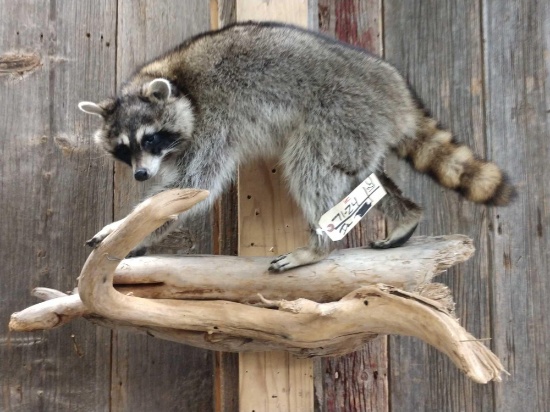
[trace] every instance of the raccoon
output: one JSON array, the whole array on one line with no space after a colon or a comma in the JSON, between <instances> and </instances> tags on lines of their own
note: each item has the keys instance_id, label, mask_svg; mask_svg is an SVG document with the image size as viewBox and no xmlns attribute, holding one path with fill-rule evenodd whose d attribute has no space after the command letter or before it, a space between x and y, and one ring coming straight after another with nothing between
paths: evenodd
<instances>
[{"instance_id":1,"label":"raccoon","mask_svg":"<svg viewBox=\"0 0 550 412\"><path fill-rule=\"evenodd\" d=\"M382 162L390 151L409 161L416 170L429 174L443 186L457 191L473 202L506 206L515 191L496 164L477 158L469 148L454 141L450 132L442 129L423 109L403 78L393 66L363 50L307 30L283 24L246 22L198 35L139 69L123 86L119 94L100 103L80 102L81 111L102 117L104 123L95 134L95 141L116 159L132 167L135 179L141 182L160 174L163 190L171 188L202 188L210 191L210 198L180 216L180 220L189 219L212 204L235 175L238 165L265 156L279 156L290 193L301 208L312 229L309 245L274 259L268 269L279 272L318 261L329 255L331 242L326 235L316 233L317 223L322 215L340 201L374 171L388 193L376 206L396 224L387 238L373 242L372 248L399 247L411 237L422 215L421 208L404 196L382 169ZM152 234L133 254L159 241L179 224L171 222ZM87 242L94 247L119 225L120 221L107 226Z\"/></svg>"}]
</instances>

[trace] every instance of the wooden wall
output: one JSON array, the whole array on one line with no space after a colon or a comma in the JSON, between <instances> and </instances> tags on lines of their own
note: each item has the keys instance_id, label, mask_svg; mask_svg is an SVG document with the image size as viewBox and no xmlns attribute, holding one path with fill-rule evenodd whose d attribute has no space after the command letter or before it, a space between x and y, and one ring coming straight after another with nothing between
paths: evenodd
<instances>
[{"instance_id":1,"label":"wooden wall","mask_svg":"<svg viewBox=\"0 0 550 412\"><path fill-rule=\"evenodd\" d=\"M546 411L550 403L549 334L550 319L548 315L550 292L549 262L550 188L548 184L550 169L546 160L550 153L550 5L549 1L453 0L413 0L407 2L384 0L384 34L385 56L404 73L432 113L455 133L456 139L472 145L477 153L495 161L508 171L519 192L518 200L508 208L487 208L467 204L454 193L443 190L424 177L411 172L407 166L391 167L405 191L425 207L425 219L418 229L418 234L464 233L474 238L477 251L473 259L441 278L451 286L457 305L457 314L465 327L487 343L498 355L511 375L503 383L480 386L465 379L446 358L425 345L409 338L390 338L390 389L392 410L401 411L520 411Z\"/></svg>"},{"instance_id":2,"label":"wooden wall","mask_svg":"<svg viewBox=\"0 0 550 412\"><path fill-rule=\"evenodd\" d=\"M1 332L0 343L0 411L203 411L213 409L213 353L172 343L108 330L81 321L51 332L8 335L6 328L10 313L36 301L28 295L32 288L40 285L69 290L76 285L76 278L89 251L83 242L105 224L127 213L141 194L126 168L116 165L93 146L91 133L100 121L80 113L76 107L80 100L98 100L113 94L122 81L138 66L193 34L210 29L209 3L199 0L186 2L184 8L179 1L54 0L50 1L20 1L0 0L0 56L4 59L12 53L34 53L40 61L38 66L22 75L13 67L8 74L0 64L1 204L1 277L3 284L0 305ZM210 253L212 249L212 225L208 215L198 223L182 231L177 248L192 253Z\"/></svg>"},{"instance_id":3,"label":"wooden wall","mask_svg":"<svg viewBox=\"0 0 550 412\"><path fill-rule=\"evenodd\" d=\"M125 168L116 166L92 145L91 132L99 123L76 110L77 101L111 95L136 66L196 33L235 19L234 1L176 0L123 2L119 0L0 0L0 259L0 411L234 411L237 404L236 357L100 328L80 321L49 332L26 334L7 333L9 314L35 302L28 292L37 285L70 290L88 253L82 242L105 224L125 214L141 194ZM387 168L406 193L425 207L425 216L417 234L463 233L473 237L478 251L471 261L440 278L452 287L462 323L496 352L512 375L499 384L477 385L464 378L446 358L415 339L399 337L378 340L356 354L316 362L315 409L319 411L544 411L550 404L550 278L549 274L550 174L550 2L534 0L318 0L319 29L384 56L401 70L431 111L463 141L508 170L520 193L516 202L508 208L493 209L471 205L410 170L406 164L389 161ZM214 214L181 231L166 251L236 253L236 198L234 189L218 206ZM372 217L348 239L352 246L382 235L386 227L379 217Z\"/></svg>"}]
</instances>

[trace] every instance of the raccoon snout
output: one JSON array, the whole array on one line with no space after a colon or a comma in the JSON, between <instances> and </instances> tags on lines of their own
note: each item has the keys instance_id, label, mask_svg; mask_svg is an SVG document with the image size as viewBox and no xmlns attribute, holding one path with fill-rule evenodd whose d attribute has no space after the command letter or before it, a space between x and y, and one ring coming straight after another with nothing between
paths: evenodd
<instances>
[{"instance_id":1,"label":"raccoon snout","mask_svg":"<svg viewBox=\"0 0 550 412\"><path fill-rule=\"evenodd\" d=\"M151 177L149 172L147 169L143 168L140 168L136 170L134 174L134 178L139 181L144 181L150 178Z\"/></svg>"}]
</instances>

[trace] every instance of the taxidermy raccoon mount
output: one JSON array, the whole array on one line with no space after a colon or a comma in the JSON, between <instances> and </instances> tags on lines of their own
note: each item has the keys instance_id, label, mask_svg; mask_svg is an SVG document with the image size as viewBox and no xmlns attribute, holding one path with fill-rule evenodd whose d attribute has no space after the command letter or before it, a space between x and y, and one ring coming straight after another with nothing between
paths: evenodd
<instances>
[{"instance_id":1,"label":"taxidermy raccoon mount","mask_svg":"<svg viewBox=\"0 0 550 412\"><path fill-rule=\"evenodd\" d=\"M282 271L321 260L329 254L331 241L325 234L315 233L320 217L345 197L361 182L374 171L388 194L375 206L396 224L386 239L373 242L374 249L400 246L409 239L421 218L421 208L402 195L398 187L384 174L381 163L390 150L409 162L416 170L430 174L441 185L459 192L469 201L505 206L515 193L496 164L477 158L469 148L454 141L450 132L439 128L436 121L426 114L403 78L394 67L365 51L310 31L282 24L249 22L198 35L139 69L122 88L118 96L96 103L80 102L79 109L103 118L103 124L95 135L95 141L114 157L132 167L135 179L141 182L160 174L163 188L199 188L210 190L210 198L181 215L179 220L188 219L213 203L235 175L238 165L265 156L278 156L291 194L301 208L312 229L310 245L279 257L271 263L270 271ZM132 253L137 254L160 240L177 226L179 222L170 222L158 230ZM96 245L118 226L116 222L107 226L87 243L92 246Z\"/></svg>"}]
</instances>

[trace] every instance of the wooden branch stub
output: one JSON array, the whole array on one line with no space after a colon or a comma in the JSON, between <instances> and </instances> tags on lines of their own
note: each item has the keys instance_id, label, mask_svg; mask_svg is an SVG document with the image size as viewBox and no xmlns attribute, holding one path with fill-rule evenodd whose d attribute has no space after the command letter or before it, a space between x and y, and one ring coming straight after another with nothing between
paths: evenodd
<instances>
[{"instance_id":1,"label":"wooden branch stub","mask_svg":"<svg viewBox=\"0 0 550 412\"><path fill-rule=\"evenodd\" d=\"M42 289L37 293L47 301L12 315L10 327L13 331L55 327L77 316L84 316L97 323L139 331L161 338L216 350L249 351L282 349L303 356L322 356L348 353L355 350L377 334L401 334L420 338L447 354L460 369L477 382L499 380L504 369L494 354L461 327L449 311L452 306L447 287L429 282L435 274L452 264L467 259L473 252L471 241L461 235L413 240L408 246L390 251L349 250L339 252L319 264L297 269L281 275L268 274L266 258L196 257L179 258L155 257L125 260L119 267L116 257L125 255L146 236L173 215L189 208L206 197L206 192L194 190L174 190L161 193L141 204L125 219L123 224L103 241L90 255L79 278L79 295L62 296L59 292ZM389 281L397 283L401 288L379 283ZM259 302L267 308L239 302ZM401 289L422 290L422 295ZM118 291L112 283L117 273ZM139 296L152 296L163 299L150 299ZM165 299L175 297L194 300Z\"/></svg>"}]
</instances>

